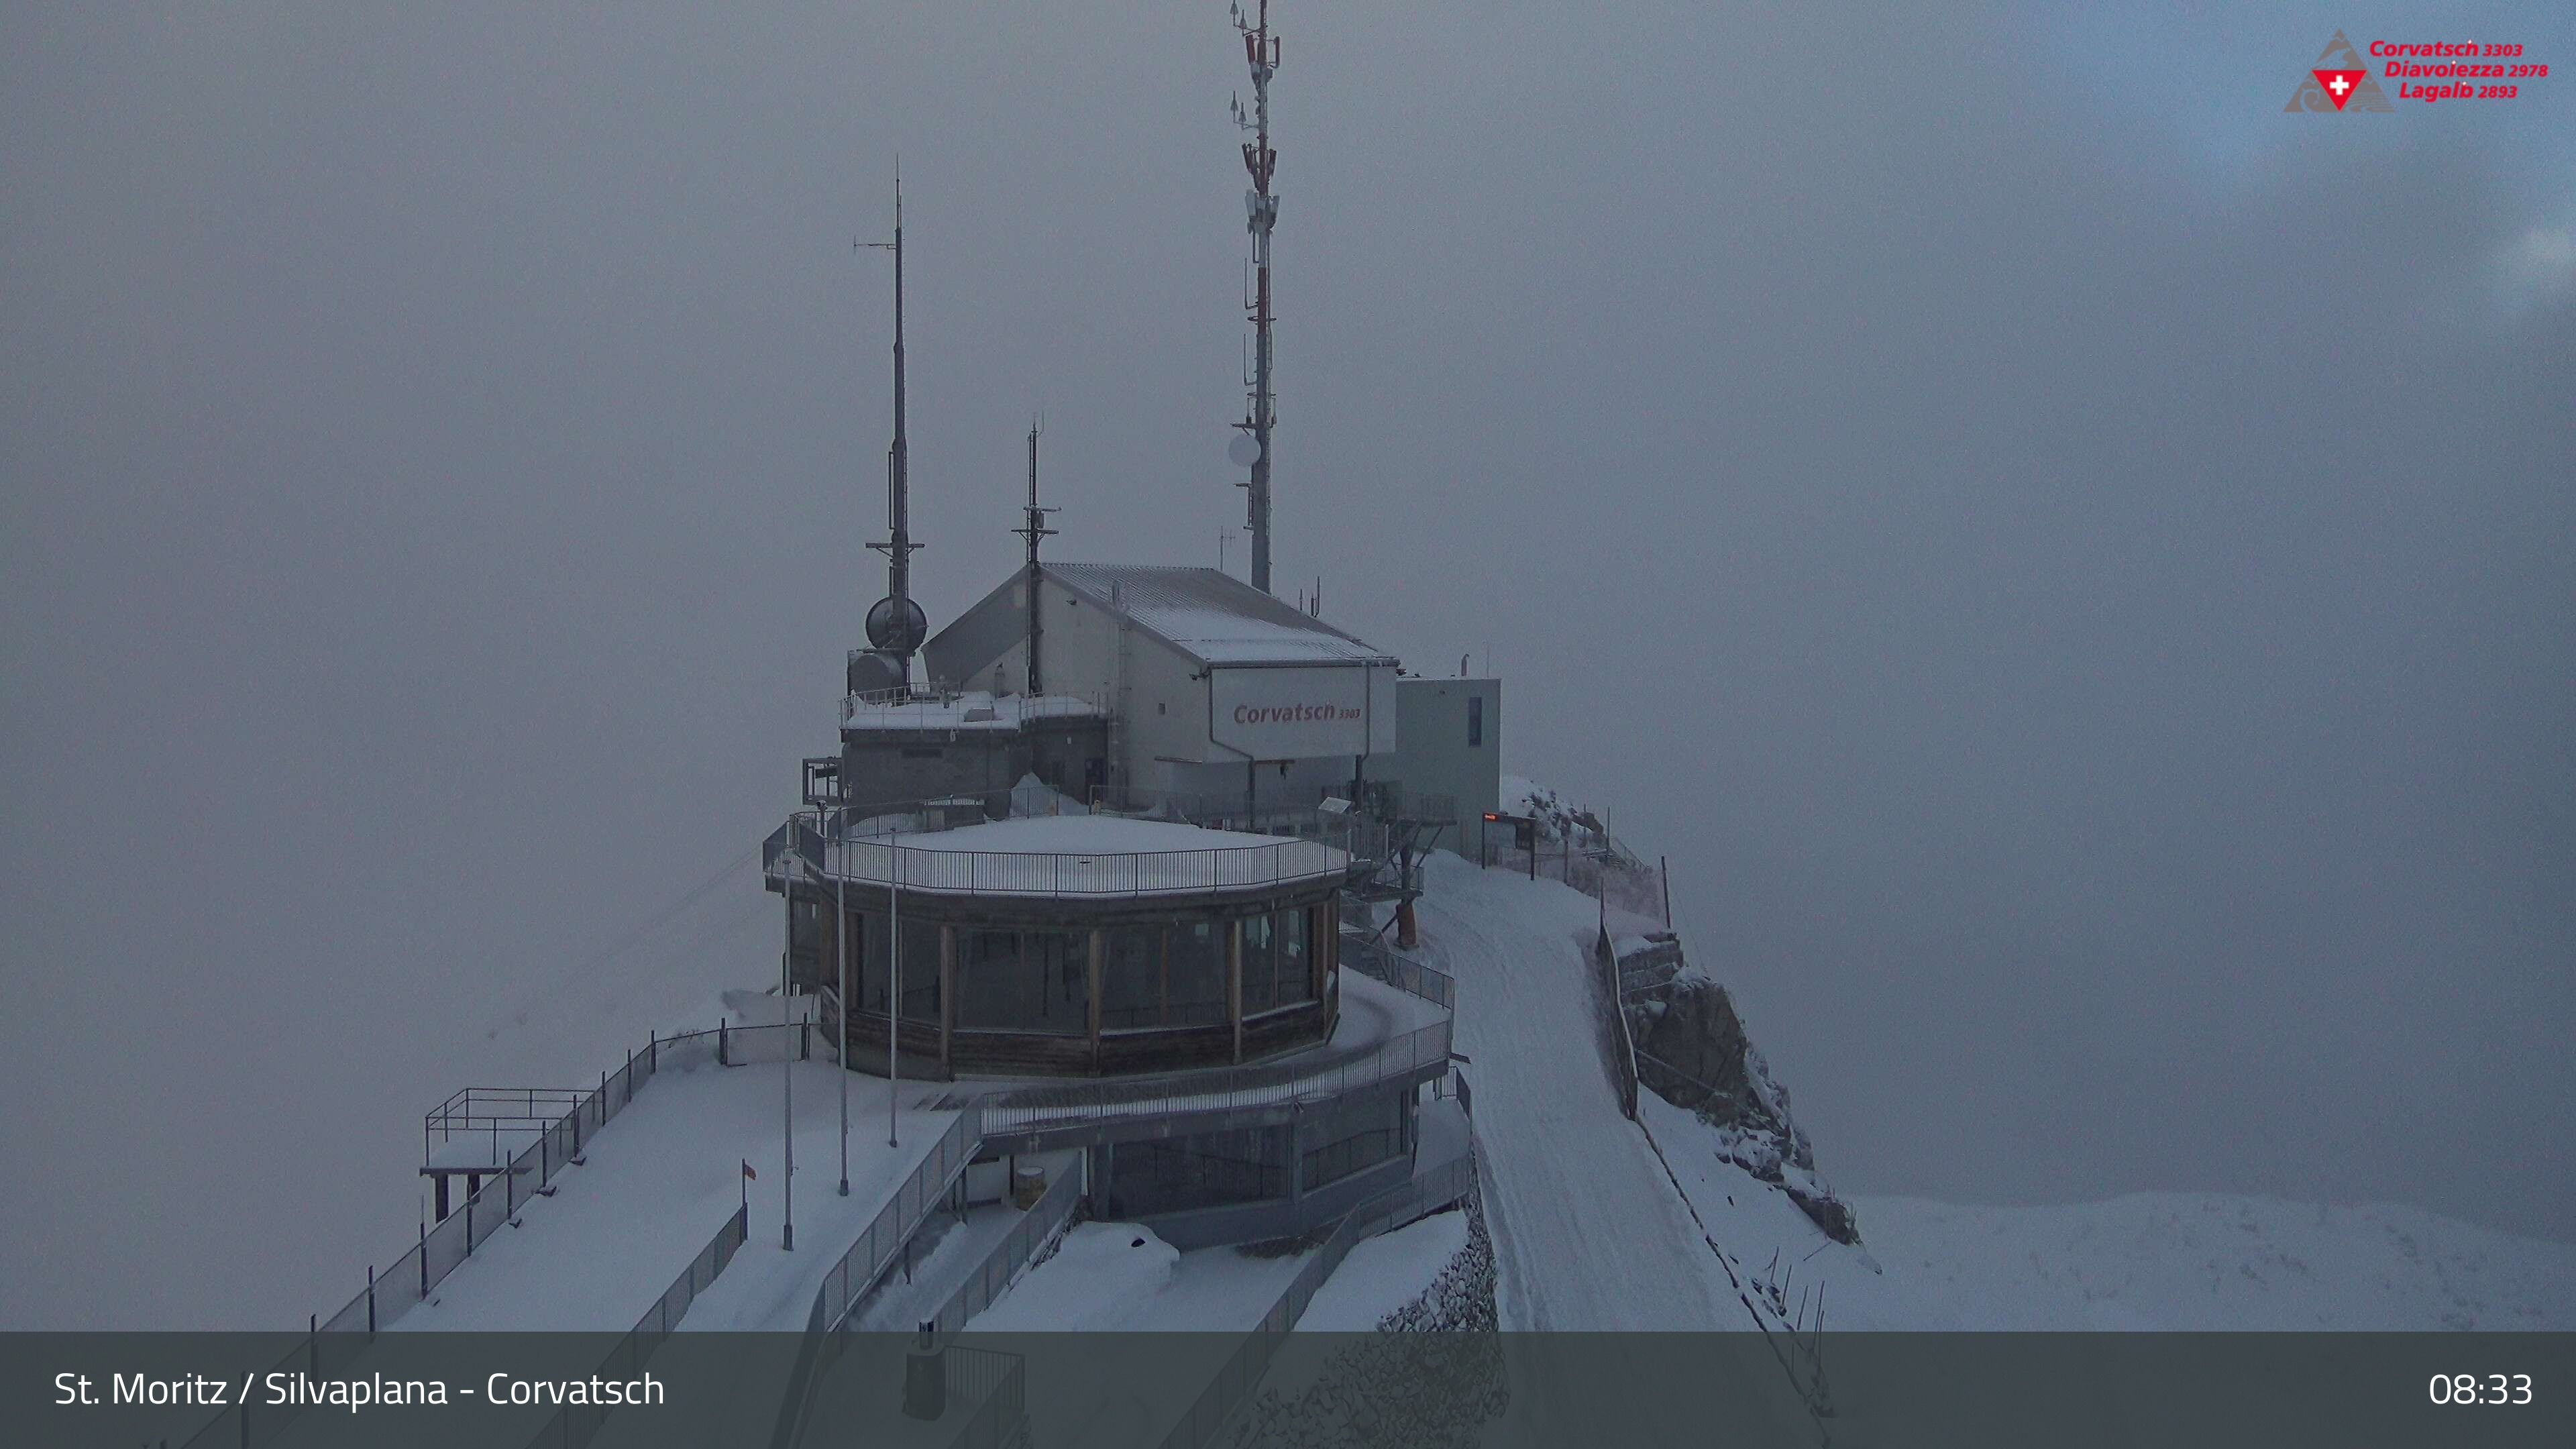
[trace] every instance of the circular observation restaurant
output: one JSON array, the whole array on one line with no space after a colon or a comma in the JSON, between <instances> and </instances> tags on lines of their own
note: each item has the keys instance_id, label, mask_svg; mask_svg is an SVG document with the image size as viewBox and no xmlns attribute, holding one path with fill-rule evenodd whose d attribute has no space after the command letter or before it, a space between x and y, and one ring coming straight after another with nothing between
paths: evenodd
<instances>
[{"instance_id":1,"label":"circular observation restaurant","mask_svg":"<svg viewBox=\"0 0 2576 1449\"><path fill-rule=\"evenodd\" d=\"M1351 868L1348 852L1313 840L1245 834L1161 822L1081 815L1002 820L919 834L856 835L822 846L821 868L791 882L791 969L804 989L846 990L850 1008L841 1027L853 1067L882 1072L893 1000L900 1071L929 1076L1121 1075L1254 1061L1322 1043L1332 1035L1337 1009L1338 889Z\"/></svg>"}]
</instances>

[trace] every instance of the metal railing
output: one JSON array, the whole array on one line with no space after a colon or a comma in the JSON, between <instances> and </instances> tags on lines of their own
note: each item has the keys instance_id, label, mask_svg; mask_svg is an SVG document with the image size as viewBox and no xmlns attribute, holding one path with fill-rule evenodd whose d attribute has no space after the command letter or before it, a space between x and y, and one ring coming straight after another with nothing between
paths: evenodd
<instances>
[{"instance_id":1,"label":"metal railing","mask_svg":"<svg viewBox=\"0 0 2576 1449\"><path fill-rule=\"evenodd\" d=\"M1455 979L1429 966L1394 954L1367 933L1345 931L1340 937L1340 965L1447 1009L1455 1010Z\"/></svg>"},{"instance_id":2,"label":"metal railing","mask_svg":"<svg viewBox=\"0 0 2576 1449\"><path fill-rule=\"evenodd\" d=\"M647 1362L680 1321L697 1296L708 1288L747 1239L748 1221L747 1208L738 1209L596 1369L596 1377L629 1380L640 1377ZM568 1405L560 1409L529 1442L530 1449L583 1449L595 1436L611 1410L611 1405Z\"/></svg>"},{"instance_id":3,"label":"metal railing","mask_svg":"<svg viewBox=\"0 0 2576 1449\"><path fill-rule=\"evenodd\" d=\"M841 1330L860 1300L906 1248L922 1223L963 1173L982 1145L980 1103L966 1106L835 1263L818 1287L773 1435L773 1444L784 1449L798 1440L820 1379L842 1353Z\"/></svg>"},{"instance_id":4,"label":"metal railing","mask_svg":"<svg viewBox=\"0 0 2576 1449\"><path fill-rule=\"evenodd\" d=\"M780 1026L715 1028L668 1038L656 1036L615 1071L603 1073L597 1088L568 1092L570 1108L533 1130L535 1139L505 1162L495 1164L487 1181L436 1226L425 1225L416 1244L381 1273L370 1268L367 1287L332 1315L313 1315L307 1341L280 1361L278 1370L322 1377L342 1373L373 1343L375 1335L430 1296L433 1289L579 1157L591 1138L633 1100L634 1091L662 1069L706 1061L781 1060L792 1053L811 1052L811 1024L795 1023ZM187 1449L255 1449L274 1441L302 1410L295 1404L253 1409L236 1403L187 1440ZM452 1121L492 1128L468 1110L472 1103L547 1106L544 1090L483 1088L461 1091L442 1107Z\"/></svg>"},{"instance_id":5,"label":"metal railing","mask_svg":"<svg viewBox=\"0 0 2576 1449\"><path fill-rule=\"evenodd\" d=\"M1475 1153L1471 1153L1365 1202L1340 1221L1319 1250L1305 1262L1255 1328L1248 1333L1181 1420L1161 1441L1162 1449L1196 1449L1217 1442L1234 1414L1252 1397L1287 1333L1293 1329L1316 1293L1357 1244L1404 1219L1465 1198L1474 1185Z\"/></svg>"},{"instance_id":6,"label":"metal railing","mask_svg":"<svg viewBox=\"0 0 2576 1449\"><path fill-rule=\"evenodd\" d=\"M1083 1199L1082 1174L1079 1167L1056 1178L1002 1241L994 1246L984 1260L927 1320L938 1334L953 1334L1002 1295L1047 1242L1071 1224Z\"/></svg>"},{"instance_id":7,"label":"metal railing","mask_svg":"<svg viewBox=\"0 0 2576 1449\"><path fill-rule=\"evenodd\" d=\"M991 699L997 716L1005 712L1014 720L1101 716L1106 712L1085 698L1064 695L991 697L986 691L923 691L892 688L844 695L839 717L841 725L868 724L884 727L898 723L907 707L924 704L948 709L975 697ZM928 731L959 727L955 721L924 719L914 726Z\"/></svg>"},{"instance_id":8,"label":"metal railing","mask_svg":"<svg viewBox=\"0 0 2576 1449\"><path fill-rule=\"evenodd\" d=\"M1026 1089L983 1100L983 1130L989 1138L1032 1133L1106 1117L1224 1111L1343 1094L1361 1087L1442 1069L1450 1058L1452 1023L1447 1017L1329 1062L1299 1059L1202 1071L1140 1083L1086 1083Z\"/></svg>"},{"instance_id":9,"label":"metal railing","mask_svg":"<svg viewBox=\"0 0 2576 1449\"><path fill-rule=\"evenodd\" d=\"M1624 1116L1633 1121L1639 1121L1639 1078L1637 1060L1639 1055L1627 1017L1620 985L1619 962L1606 936L1596 942L1594 951L1602 972L1603 1006L1610 1018L1606 1028L1610 1034L1615 1082Z\"/></svg>"},{"instance_id":10,"label":"metal railing","mask_svg":"<svg viewBox=\"0 0 2576 1449\"><path fill-rule=\"evenodd\" d=\"M1038 785L971 790L940 795L825 802L815 808L797 812L796 818L818 833L837 825L854 838L936 833L1002 819L1094 815L1338 842L1353 830L1378 823L1355 811L1326 812L1319 801L1268 800L1236 794L1187 793L1094 785L1070 792ZM775 833L764 867L772 867L780 837Z\"/></svg>"},{"instance_id":11,"label":"metal railing","mask_svg":"<svg viewBox=\"0 0 2576 1449\"><path fill-rule=\"evenodd\" d=\"M499 1148L502 1134L520 1135L541 1131L568 1116L580 1105L582 1089L494 1088L467 1087L424 1116L424 1163L432 1157L436 1148L464 1135L489 1135L495 1164L506 1160Z\"/></svg>"},{"instance_id":12,"label":"metal railing","mask_svg":"<svg viewBox=\"0 0 2576 1449\"><path fill-rule=\"evenodd\" d=\"M825 874L876 885L893 883L932 892L1039 897L1141 896L1255 888L1330 877L1348 870L1348 853L1314 840L1286 839L1258 845L1137 852L1046 852L960 851L856 839L828 847Z\"/></svg>"},{"instance_id":13,"label":"metal railing","mask_svg":"<svg viewBox=\"0 0 2576 1449\"><path fill-rule=\"evenodd\" d=\"M859 1300L906 1246L932 1207L991 1139L1073 1127L1099 1118L1224 1110L1340 1094L1396 1078L1448 1070L1452 1022L1444 1018L1321 1067L1312 1062L1293 1060L1162 1079L1152 1084L1087 1084L1019 1090L970 1102L905 1183L835 1265L818 1290L772 1440L775 1449L788 1449L801 1435L820 1378L842 1352L839 1338Z\"/></svg>"},{"instance_id":14,"label":"metal railing","mask_svg":"<svg viewBox=\"0 0 2576 1449\"><path fill-rule=\"evenodd\" d=\"M943 1352L943 1373L950 1402L969 1402L978 1405L951 1441L951 1449L1002 1449L1024 1442L1025 1399L1025 1361L1023 1355L951 1344Z\"/></svg>"}]
</instances>

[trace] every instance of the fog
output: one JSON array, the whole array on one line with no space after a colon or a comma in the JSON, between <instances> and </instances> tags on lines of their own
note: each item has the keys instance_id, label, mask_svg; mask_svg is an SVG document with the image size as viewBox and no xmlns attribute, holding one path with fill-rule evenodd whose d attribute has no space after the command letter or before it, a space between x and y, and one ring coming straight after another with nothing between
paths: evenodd
<instances>
[{"instance_id":1,"label":"fog","mask_svg":"<svg viewBox=\"0 0 2576 1449\"><path fill-rule=\"evenodd\" d=\"M1695 955L1731 984L1838 1188L1975 1201L2070 1201L2159 1187L2409 1203L2516 1232L2576 1239L2576 729L2576 75L2497 101L2313 117L2280 110L2327 36L2513 39L2570 68L2576 39L2557 6L2180 7L2115 25L2084 8L1280 3L1278 578L1322 581L1328 617L1435 674L1470 653L1505 677L1506 766L1604 807L1635 847L1665 855ZM0 1320L9 1326L286 1325L339 1303L416 1230L416 1115L462 1084L584 1082L655 1020L621 972L708 990L775 970L774 922L741 858L796 799L796 760L830 745L841 657L879 593L891 290L882 252L898 156L907 200L916 591L939 624L1010 567L1024 428L1042 410L1060 558L1211 564L1243 504L1223 449L1241 405L1242 173L1224 106L1243 69L1220 3L1035 8L639 4L579 15L475 5L12 6L0 58L0 591L4 620Z\"/></svg>"}]
</instances>

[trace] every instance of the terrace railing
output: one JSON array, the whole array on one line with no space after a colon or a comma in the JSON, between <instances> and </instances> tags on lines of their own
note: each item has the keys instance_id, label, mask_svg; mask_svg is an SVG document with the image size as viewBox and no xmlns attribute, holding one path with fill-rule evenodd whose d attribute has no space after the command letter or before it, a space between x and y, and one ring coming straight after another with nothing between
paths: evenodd
<instances>
[{"instance_id":1,"label":"terrace railing","mask_svg":"<svg viewBox=\"0 0 2576 1449\"><path fill-rule=\"evenodd\" d=\"M938 892L1046 898L1199 894L1329 878L1348 870L1349 853L1315 840L1286 839L1258 845L1140 852L1049 852L957 851L897 844L892 841L854 840L826 847L824 873L873 884L899 883L905 888Z\"/></svg>"},{"instance_id":2,"label":"terrace railing","mask_svg":"<svg viewBox=\"0 0 2576 1449\"><path fill-rule=\"evenodd\" d=\"M781 1449L796 1442L811 1408L815 1388L846 1346L839 1332L863 1297L897 1260L930 1212L937 1208L982 1146L980 1105L970 1103L960 1112L872 1220L832 1266L816 1293L772 1440Z\"/></svg>"},{"instance_id":3,"label":"terrace railing","mask_svg":"<svg viewBox=\"0 0 2576 1449\"><path fill-rule=\"evenodd\" d=\"M1082 1083L1024 1089L982 1100L982 1131L990 1138L1023 1136L1109 1117L1224 1111L1333 1096L1397 1078L1435 1076L1445 1070L1451 1054L1451 1021L1444 1018L1334 1060L1313 1060L1313 1054L1276 1062L1208 1070L1140 1083Z\"/></svg>"},{"instance_id":4,"label":"terrace railing","mask_svg":"<svg viewBox=\"0 0 2576 1449\"><path fill-rule=\"evenodd\" d=\"M1083 1174L1078 1170L1059 1175L1007 1235L928 1320L936 1334L953 1334L1002 1295L1048 1241L1072 1224L1083 1197Z\"/></svg>"},{"instance_id":5,"label":"terrace railing","mask_svg":"<svg viewBox=\"0 0 2576 1449\"><path fill-rule=\"evenodd\" d=\"M951 1344L943 1351L943 1370L949 1402L977 1405L951 1441L951 1449L1002 1449L1025 1443L1025 1361L1023 1355Z\"/></svg>"},{"instance_id":6,"label":"terrace railing","mask_svg":"<svg viewBox=\"0 0 2576 1449\"><path fill-rule=\"evenodd\" d=\"M1456 983L1450 976L1426 965L1394 954L1373 937L1362 932L1345 931L1340 937L1340 965L1454 1012Z\"/></svg>"},{"instance_id":7,"label":"terrace railing","mask_svg":"<svg viewBox=\"0 0 2576 1449\"><path fill-rule=\"evenodd\" d=\"M1471 1153L1363 1203L1338 1223L1319 1250L1302 1265L1259 1323L1238 1346L1178 1424L1162 1439L1162 1449L1198 1449L1219 1441L1230 1420L1253 1395L1281 1345L1321 1287L1358 1243L1407 1219L1464 1198L1474 1187L1475 1155Z\"/></svg>"},{"instance_id":8,"label":"terrace railing","mask_svg":"<svg viewBox=\"0 0 2576 1449\"><path fill-rule=\"evenodd\" d=\"M635 1091L659 1071L697 1062L775 1060L810 1053L817 1038L809 1022L760 1027L719 1027L669 1038L656 1037L593 1088L559 1094L527 1089L472 1088L458 1094L425 1119L431 1150L441 1118L466 1135L493 1132L496 1120L513 1114L540 1120L526 1146L494 1166L480 1188L438 1224L424 1227L417 1243L382 1273L370 1268L367 1287L334 1314L313 1316L307 1342L278 1362L278 1370L326 1377L343 1373L397 1317L428 1299L439 1283L578 1158L594 1135L633 1101ZM293 1404L273 1407L231 1406L187 1441L187 1449L258 1449L281 1435L301 1410ZM546 1121L543 1114L560 1099L569 1103L561 1115Z\"/></svg>"},{"instance_id":9,"label":"terrace railing","mask_svg":"<svg viewBox=\"0 0 2576 1449\"><path fill-rule=\"evenodd\" d=\"M630 1380L640 1377L647 1362L680 1321L697 1296L708 1288L747 1239L748 1221L747 1208L739 1208L655 1303L620 1341L596 1371L597 1377ZM565 1405L529 1442L529 1449L583 1449L595 1437L611 1408L605 1405Z\"/></svg>"}]
</instances>

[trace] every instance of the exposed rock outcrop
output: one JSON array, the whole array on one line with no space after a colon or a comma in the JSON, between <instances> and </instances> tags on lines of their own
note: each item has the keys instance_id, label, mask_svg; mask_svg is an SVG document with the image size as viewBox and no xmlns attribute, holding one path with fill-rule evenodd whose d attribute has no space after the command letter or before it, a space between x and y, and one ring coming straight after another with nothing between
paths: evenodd
<instances>
[{"instance_id":1,"label":"exposed rock outcrop","mask_svg":"<svg viewBox=\"0 0 2576 1449\"><path fill-rule=\"evenodd\" d=\"M1689 967L1679 940L1670 932L1655 932L1616 942L1618 972L1627 1023L1636 1046L1639 1085L1696 1114L1717 1129L1724 1156L1760 1180L1780 1186L1830 1238L1848 1245L1860 1240L1853 1210L1816 1179L1812 1144L1792 1118L1787 1090L1774 1082L1759 1051L1751 1045L1729 995L1721 985Z\"/></svg>"}]
</instances>

